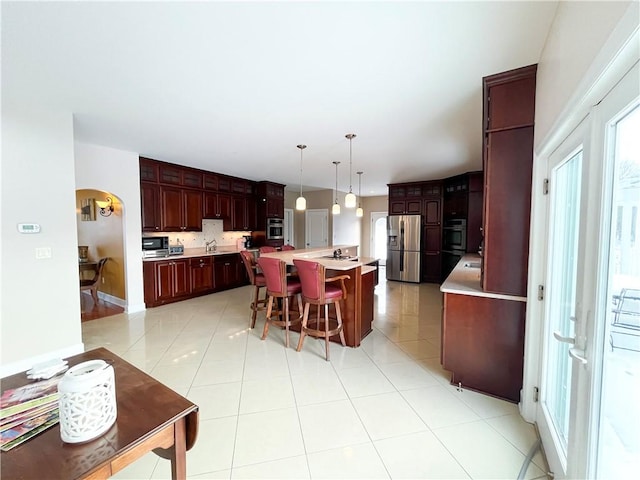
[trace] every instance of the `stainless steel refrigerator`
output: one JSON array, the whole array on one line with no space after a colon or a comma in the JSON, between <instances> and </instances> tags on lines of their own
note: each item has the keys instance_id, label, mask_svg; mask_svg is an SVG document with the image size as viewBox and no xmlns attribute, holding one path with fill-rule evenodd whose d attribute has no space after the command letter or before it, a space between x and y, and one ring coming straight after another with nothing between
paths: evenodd
<instances>
[{"instance_id":1,"label":"stainless steel refrigerator","mask_svg":"<svg viewBox=\"0 0 640 480\"><path fill-rule=\"evenodd\" d=\"M391 215L387 217L387 256L386 265L387 279L409 282L420 282L420 261L421 215Z\"/></svg>"}]
</instances>

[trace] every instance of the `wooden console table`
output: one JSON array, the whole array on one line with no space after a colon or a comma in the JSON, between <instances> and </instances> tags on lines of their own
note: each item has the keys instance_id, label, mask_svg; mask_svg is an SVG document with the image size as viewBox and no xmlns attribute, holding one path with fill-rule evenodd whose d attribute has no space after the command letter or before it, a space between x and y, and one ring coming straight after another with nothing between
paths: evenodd
<instances>
[{"instance_id":1,"label":"wooden console table","mask_svg":"<svg viewBox=\"0 0 640 480\"><path fill-rule=\"evenodd\" d=\"M113 364L115 375L117 418L115 424L104 434L92 441L80 444L66 444L61 440L59 424L0 456L0 477L8 479L97 479L108 478L150 451L171 460L172 476L173 480L186 478L186 452L195 444L198 428L198 406L104 348L100 348L68 358L70 367L89 360L101 359ZM28 384L25 372L0 380L2 391Z\"/></svg>"}]
</instances>

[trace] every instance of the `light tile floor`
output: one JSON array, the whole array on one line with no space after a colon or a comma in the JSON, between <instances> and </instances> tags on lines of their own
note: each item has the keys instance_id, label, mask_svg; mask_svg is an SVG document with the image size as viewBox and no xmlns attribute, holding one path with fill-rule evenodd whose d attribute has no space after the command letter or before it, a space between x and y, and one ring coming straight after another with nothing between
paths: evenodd
<instances>
[{"instance_id":1,"label":"light tile floor","mask_svg":"<svg viewBox=\"0 0 640 480\"><path fill-rule=\"evenodd\" d=\"M442 297L436 284L406 284L382 281L376 289L375 329L357 349L331 345L331 363L324 360L324 342L307 337L302 353L283 346L283 331L271 327L267 340L260 340L264 317L259 317L256 330L248 329L251 287L244 287L129 315L123 314L82 323L85 348L104 346L201 406L200 429L197 443L187 455L187 476L196 479L284 478L340 479L359 478L468 478L515 479L536 436L534 427L521 419L516 405L470 391L456 391L439 362L440 324ZM170 479L170 462L149 454L114 476L119 479ZM542 456L537 454L526 472L526 479L545 478L546 467ZM297 345L298 335L292 334L292 346Z\"/></svg>"}]
</instances>

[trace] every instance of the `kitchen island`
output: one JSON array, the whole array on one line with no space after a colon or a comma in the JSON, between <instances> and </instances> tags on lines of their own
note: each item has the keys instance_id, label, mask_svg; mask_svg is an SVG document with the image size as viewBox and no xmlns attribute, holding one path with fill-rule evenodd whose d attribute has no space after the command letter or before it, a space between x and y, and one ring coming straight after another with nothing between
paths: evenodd
<instances>
[{"instance_id":1,"label":"kitchen island","mask_svg":"<svg viewBox=\"0 0 640 480\"><path fill-rule=\"evenodd\" d=\"M343 329L347 346L358 347L364 337L372 331L372 327L374 307L374 289L377 282L377 259L357 256L357 246L339 245L341 246L313 248L261 254L260 256L278 258L293 266L293 260L298 259L315 261L325 266L327 277L347 274L350 278L345 282L347 297L342 306ZM333 258L333 252L340 249L342 253L342 258ZM335 336L331 340L340 343L339 337ZM299 325L291 328L299 331Z\"/></svg>"},{"instance_id":2,"label":"kitchen island","mask_svg":"<svg viewBox=\"0 0 640 480\"><path fill-rule=\"evenodd\" d=\"M450 383L518 403L522 386L526 297L486 292L481 288L481 256L467 253L459 262L440 288L444 295L442 322L442 338L441 361L444 368L452 373Z\"/></svg>"}]
</instances>

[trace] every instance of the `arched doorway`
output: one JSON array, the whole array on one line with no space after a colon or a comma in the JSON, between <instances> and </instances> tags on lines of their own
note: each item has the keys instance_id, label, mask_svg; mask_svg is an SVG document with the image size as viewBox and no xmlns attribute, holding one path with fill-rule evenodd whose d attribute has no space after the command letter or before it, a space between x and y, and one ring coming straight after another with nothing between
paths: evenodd
<instances>
[{"instance_id":1,"label":"arched doorway","mask_svg":"<svg viewBox=\"0 0 640 480\"><path fill-rule=\"evenodd\" d=\"M380 260L380 266L386 266L387 250L387 212L371 212L371 243L370 248L371 256Z\"/></svg>"},{"instance_id":2,"label":"arched doorway","mask_svg":"<svg viewBox=\"0 0 640 480\"><path fill-rule=\"evenodd\" d=\"M124 244L124 228L122 203L118 197L111 193L98 190L86 189L76 190L77 234L78 246L86 246L88 261L97 262L102 258L109 257L103 269L101 279L98 286L98 304L86 293L81 295L81 317L83 321L113 315L124 311L126 304L125 271ZM96 202L108 202L114 209L108 208L101 210ZM87 269L89 273L83 273L83 266L79 259L79 275L92 275L92 269Z\"/></svg>"}]
</instances>

